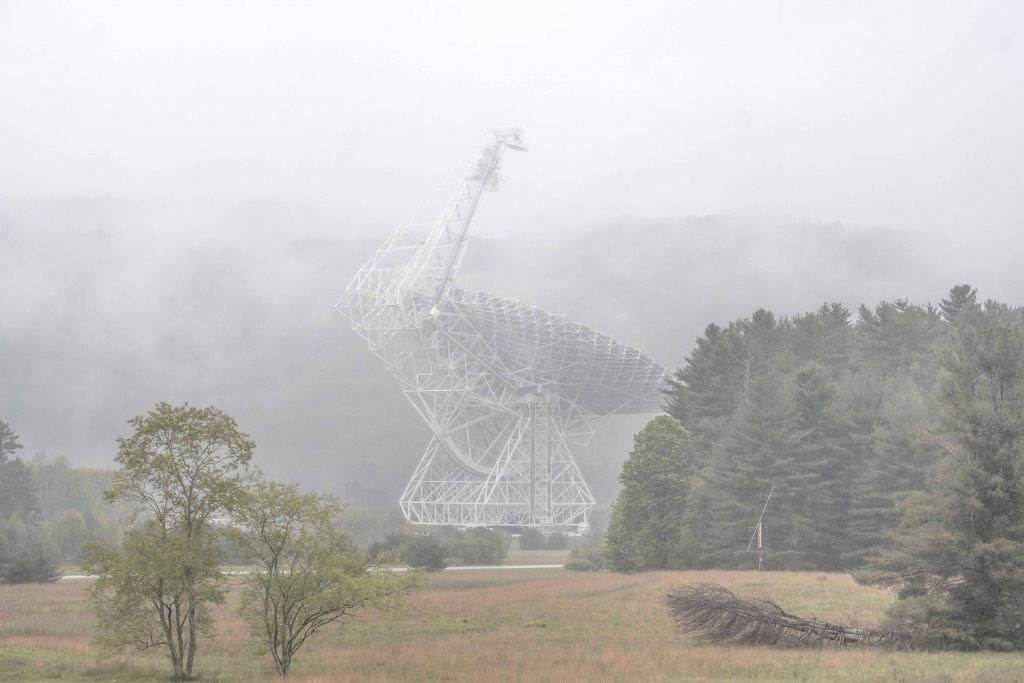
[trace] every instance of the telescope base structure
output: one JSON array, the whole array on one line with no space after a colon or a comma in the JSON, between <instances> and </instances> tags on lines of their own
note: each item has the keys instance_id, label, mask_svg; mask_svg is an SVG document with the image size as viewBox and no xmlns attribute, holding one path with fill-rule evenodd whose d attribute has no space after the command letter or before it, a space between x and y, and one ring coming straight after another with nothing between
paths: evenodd
<instances>
[{"instance_id":1,"label":"telescope base structure","mask_svg":"<svg viewBox=\"0 0 1024 683\"><path fill-rule=\"evenodd\" d=\"M432 438L400 500L401 509L409 522L419 525L439 525L463 527L533 527L552 531L557 529L587 531L589 516L594 504L594 499L582 476L566 442L565 426L574 430L571 437L578 442L580 428L594 426L590 424L559 425L552 415L548 401L527 402L520 410L522 415L509 421L503 446L494 449L498 454L487 474L466 467L447 451L441 439L436 436Z\"/></svg>"}]
</instances>

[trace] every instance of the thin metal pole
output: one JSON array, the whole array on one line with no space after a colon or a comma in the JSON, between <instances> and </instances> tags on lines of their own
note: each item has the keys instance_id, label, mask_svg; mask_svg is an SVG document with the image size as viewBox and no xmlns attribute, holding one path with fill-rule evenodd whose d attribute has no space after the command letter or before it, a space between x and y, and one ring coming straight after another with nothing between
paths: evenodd
<instances>
[{"instance_id":1,"label":"thin metal pole","mask_svg":"<svg viewBox=\"0 0 1024 683\"><path fill-rule=\"evenodd\" d=\"M758 570L760 571L763 565L762 524L764 515L768 504L773 494L775 486L772 484L756 524L754 531L748 544L747 552L750 552L754 545L755 540L757 541L758 561Z\"/></svg>"},{"instance_id":2,"label":"thin metal pole","mask_svg":"<svg viewBox=\"0 0 1024 683\"><path fill-rule=\"evenodd\" d=\"M763 523L759 521L757 527L758 564L758 571L762 571L763 567Z\"/></svg>"}]
</instances>

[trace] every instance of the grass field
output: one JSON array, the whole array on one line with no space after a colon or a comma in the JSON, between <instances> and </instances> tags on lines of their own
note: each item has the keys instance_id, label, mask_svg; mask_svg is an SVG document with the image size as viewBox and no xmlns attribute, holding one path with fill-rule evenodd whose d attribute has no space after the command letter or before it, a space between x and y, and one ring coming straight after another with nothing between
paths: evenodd
<instances>
[{"instance_id":1,"label":"grass field","mask_svg":"<svg viewBox=\"0 0 1024 683\"><path fill-rule=\"evenodd\" d=\"M366 613L341 629L326 632L298 654L290 680L308 683L334 681L969 681L987 682L1024 681L1024 655L899 653L864 650L787 650L700 644L676 634L659 600L664 590L672 585L716 580L741 595L768 594L788 610L832 620L876 623L891 595L858 585L841 574L749 572L663 572L637 575L583 574L557 570L504 570L433 574L426 586L409 599L405 610L398 614ZM34 680L137 681L167 680L168 667L160 653L101 653L91 643L92 620L82 601L88 581L0 588L0 681ZM195 670L204 681L274 681L268 657L247 647L245 628L228 606L218 611L218 636L202 645Z\"/></svg>"}]
</instances>

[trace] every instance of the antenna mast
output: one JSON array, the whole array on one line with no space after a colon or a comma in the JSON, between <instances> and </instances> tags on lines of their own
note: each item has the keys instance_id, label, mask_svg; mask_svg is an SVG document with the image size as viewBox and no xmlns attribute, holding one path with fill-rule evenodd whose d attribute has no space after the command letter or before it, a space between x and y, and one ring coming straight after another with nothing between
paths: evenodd
<instances>
[{"instance_id":1,"label":"antenna mast","mask_svg":"<svg viewBox=\"0 0 1024 683\"><path fill-rule=\"evenodd\" d=\"M763 567L763 528L762 524L766 509L774 491L775 487L773 483L766 498L764 505L756 523L753 534L748 545L747 552L750 552L754 545L755 541L758 555L758 571L762 571Z\"/></svg>"}]
</instances>

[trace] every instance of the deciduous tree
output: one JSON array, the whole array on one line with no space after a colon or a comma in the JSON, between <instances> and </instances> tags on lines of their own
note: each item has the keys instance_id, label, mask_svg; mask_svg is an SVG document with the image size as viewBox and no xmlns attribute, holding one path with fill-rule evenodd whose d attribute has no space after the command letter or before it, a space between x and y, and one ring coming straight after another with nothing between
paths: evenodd
<instances>
[{"instance_id":1,"label":"deciduous tree","mask_svg":"<svg viewBox=\"0 0 1024 683\"><path fill-rule=\"evenodd\" d=\"M272 655L278 674L288 675L295 655L309 639L329 625L343 623L346 618L365 607L384 605L407 592L421 578L417 572L397 573L369 566L369 557L355 551L348 536L338 530L335 520L343 507L331 496L300 493L295 487L273 483L257 483L236 509L233 535L256 557L260 569L247 577L239 612L249 621L253 638Z\"/></svg>"},{"instance_id":2,"label":"deciduous tree","mask_svg":"<svg viewBox=\"0 0 1024 683\"><path fill-rule=\"evenodd\" d=\"M682 548L683 523L691 477L694 469L688 434L674 418L664 415L653 419L635 437L634 447L624 465L620 477L623 486L613 509L610 524L605 536L607 560L611 568L618 571L650 570L685 566L687 549Z\"/></svg>"},{"instance_id":3,"label":"deciduous tree","mask_svg":"<svg viewBox=\"0 0 1024 683\"><path fill-rule=\"evenodd\" d=\"M56 547L64 560L79 560L83 544L89 540L90 533L85 518L78 510L70 509L63 511L47 524L47 534Z\"/></svg>"},{"instance_id":4,"label":"deciduous tree","mask_svg":"<svg viewBox=\"0 0 1024 683\"><path fill-rule=\"evenodd\" d=\"M92 544L90 558L83 565L86 571L100 576L90 592L98 616L100 639L108 644L166 648L176 680L191 679L199 640L213 631L208 605L223 601L219 554L215 545L214 516L228 510L238 501L248 477L254 444L231 417L213 407L173 406L163 402L148 413L130 420L134 433L118 440L117 473L105 497L110 504L124 502L134 505L130 520L138 523L126 534L121 548Z\"/></svg>"}]
</instances>

